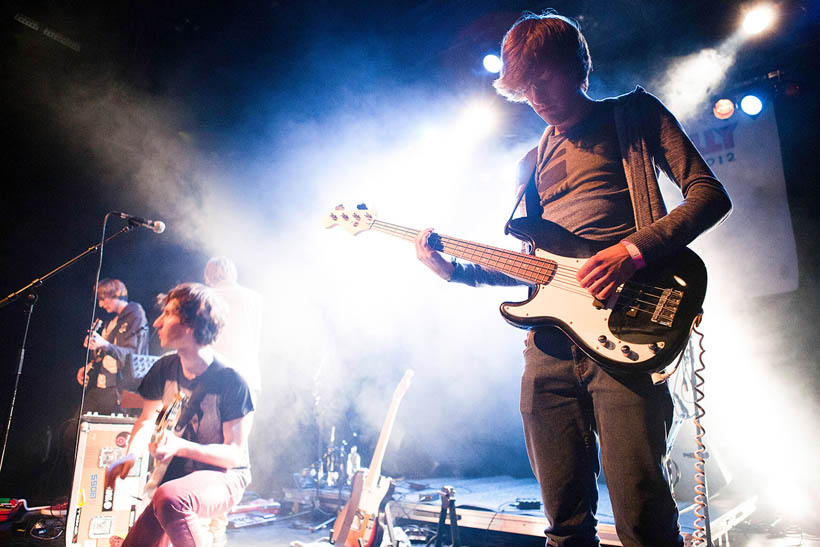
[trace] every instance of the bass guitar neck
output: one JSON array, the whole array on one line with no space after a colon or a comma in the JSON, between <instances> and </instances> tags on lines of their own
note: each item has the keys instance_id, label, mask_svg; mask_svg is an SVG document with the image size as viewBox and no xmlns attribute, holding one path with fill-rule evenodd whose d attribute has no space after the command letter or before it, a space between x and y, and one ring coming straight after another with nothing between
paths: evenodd
<instances>
[{"instance_id":1,"label":"bass guitar neck","mask_svg":"<svg viewBox=\"0 0 820 547\"><path fill-rule=\"evenodd\" d=\"M590 256L618 242L604 242L582 238L544 219L526 217L510 220L506 231L527 244L532 252L518 252L432 233L427 242L433 249L504 274L531 287L527 301L501 303L501 315L514 326L525 329L553 327L562 331L589 357L611 372L619 374L645 373L661 370L672 362L686 346L692 327L700 316L706 289L706 269L701 259L687 247L648 265L616 289L605 302L595 298L577 282L577 273ZM361 205L354 209L336 208L324 218L325 227L342 226L354 235L371 229L412 242L419 236L420 231L375 219L375 215Z\"/></svg>"}]
</instances>

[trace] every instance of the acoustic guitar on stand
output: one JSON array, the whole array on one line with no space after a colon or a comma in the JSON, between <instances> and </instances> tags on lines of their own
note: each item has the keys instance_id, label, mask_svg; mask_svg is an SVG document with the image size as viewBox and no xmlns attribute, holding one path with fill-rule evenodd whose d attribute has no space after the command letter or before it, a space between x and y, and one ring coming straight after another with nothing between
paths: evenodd
<instances>
[{"instance_id":1,"label":"acoustic guitar on stand","mask_svg":"<svg viewBox=\"0 0 820 547\"><path fill-rule=\"evenodd\" d=\"M597 363L614 373L656 372L670 364L685 348L693 325L700 315L706 290L706 269L701 259L688 247L654 262L637 272L605 301L600 301L579 285L575 275L588 257L616 243L585 239L541 218L522 217L511 220L505 230L529 246L531 253L517 252L432 233L427 242L435 250L503 273L530 286L529 300L521 302L505 302L500 305L501 315L515 327L530 329L548 326L557 327ZM370 229L413 242L421 231L378 220L363 204L352 210L339 206L323 218L326 229L340 224L354 236Z\"/></svg>"},{"instance_id":2,"label":"acoustic guitar on stand","mask_svg":"<svg viewBox=\"0 0 820 547\"><path fill-rule=\"evenodd\" d=\"M339 513L336 520L331 537L332 544L347 547L373 547L380 543L381 529L378 522L380 514L391 496L394 484L390 478L381 476L381 468L383 460L401 400L408 389L414 374L414 370L407 370L396 388L370 464L369 468L354 475L351 497Z\"/></svg>"}]
</instances>

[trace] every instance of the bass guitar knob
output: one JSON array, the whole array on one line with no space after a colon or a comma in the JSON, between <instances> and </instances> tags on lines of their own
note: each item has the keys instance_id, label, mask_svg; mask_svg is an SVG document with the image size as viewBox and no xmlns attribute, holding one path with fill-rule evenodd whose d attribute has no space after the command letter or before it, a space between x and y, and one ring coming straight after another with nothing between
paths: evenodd
<instances>
[{"instance_id":1,"label":"bass guitar knob","mask_svg":"<svg viewBox=\"0 0 820 547\"><path fill-rule=\"evenodd\" d=\"M660 351L661 347L656 343L651 343L648 347L649 351L653 354L657 354Z\"/></svg>"},{"instance_id":2,"label":"bass guitar knob","mask_svg":"<svg viewBox=\"0 0 820 547\"><path fill-rule=\"evenodd\" d=\"M629 356L631 353L631 349L628 345L624 345L621 347L621 351L625 356Z\"/></svg>"}]
</instances>

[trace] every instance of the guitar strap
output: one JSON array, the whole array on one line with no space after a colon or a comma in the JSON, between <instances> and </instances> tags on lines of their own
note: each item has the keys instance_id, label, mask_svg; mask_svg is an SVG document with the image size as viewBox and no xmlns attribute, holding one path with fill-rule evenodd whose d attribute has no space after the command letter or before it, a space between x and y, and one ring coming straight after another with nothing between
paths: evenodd
<instances>
[{"instance_id":1,"label":"guitar strap","mask_svg":"<svg viewBox=\"0 0 820 547\"><path fill-rule=\"evenodd\" d=\"M540 217L543 211L540 201L535 182L535 173L536 169L534 165L527 183L519 187L518 194L516 201L510 216L505 226L504 234L509 236L509 230L510 222L514 219L522 200L526 195L525 206L525 217Z\"/></svg>"},{"instance_id":2,"label":"guitar strap","mask_svg":"<svg viewBox=\"0 0 820 547\"><path fill-rule=\"evenodd\" d=\"M182 432L199 408L204 397L209 383L207 378L202 378L207 374L212 374L222 368L225 368L220 364L215 359L205 372L195 380L195 384L191 392L191 396L186 400L179 418L174 428L176 433ZM179 379L177 379L177 389L180 391Z\"/></svg>"},{"instance_id":3,"label":"guitar strap","mask_svg":"<svg viewBox=\"0 0 820 547\"><path fill-rule=\"evenodd\" d=\"M527 183L519 187L518 194L514 207L508 220L505 226L505 235L509 235L509 225L515 216L519 208L521 202L526 196L525 203L525 216L529 218L542 218L543 210L536 183L536 172L538 164L548 165L557 149L557 147L553 147L548 153L546 160L542 162L538 161L537 156L529 177Z\"/></svg>"},{"instance_id":4,"label":"guitar strap","mask_svg":"<svg viewBox=\"0 0 820 547\"><path fill-rule=\"evenodd\" d=\"M543 213L543 207L540 202L540 196L538 192L535 180L535 167L524 190L525 199L526 217L532 217L541 218Z\"/></svg>"},{"instance_id":5,"label":"guitar strap","mask_svg":"<svg viewBox=\"0 0 820 547\"><path fill-rule=\"evenodd\" d=\"M178 434L183 431L199 408L203 398L206 394L206 382L200 381L196 383L190 397L185 400L180 416L174 428L175 432Z\"/></svg>"}]
</instances>

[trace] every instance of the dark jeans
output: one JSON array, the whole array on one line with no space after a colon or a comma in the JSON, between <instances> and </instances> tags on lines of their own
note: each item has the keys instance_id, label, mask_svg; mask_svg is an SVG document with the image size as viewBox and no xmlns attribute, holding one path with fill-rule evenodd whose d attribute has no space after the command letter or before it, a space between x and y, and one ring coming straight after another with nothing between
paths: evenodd
<instances>
[{"instance_id":1,"label":"dark jeans","mask_svg":"<svg viewBox=\"0 0 820 547\"><path fill-rule=\"evenodd\" d=\"M595 515L598 500L597 477L600 471L598 445L612 504L618 536L624 546L683 546L679 531L677 507L664 476L662 462L668 428L671 424L673 406L666 384L654 386L648 374L631 377L615 377L604 371L556 329L543 329L529 334L524 352L525 360L520 404L528 453L533 470L541 488L545 511L551 525L546 531L549 546L598 546Z\"/></svg>"}]
</instances>

